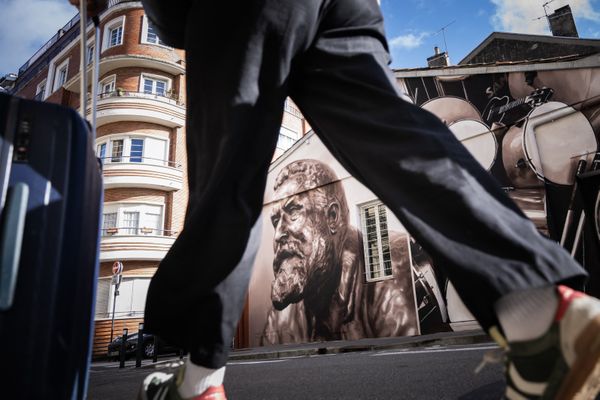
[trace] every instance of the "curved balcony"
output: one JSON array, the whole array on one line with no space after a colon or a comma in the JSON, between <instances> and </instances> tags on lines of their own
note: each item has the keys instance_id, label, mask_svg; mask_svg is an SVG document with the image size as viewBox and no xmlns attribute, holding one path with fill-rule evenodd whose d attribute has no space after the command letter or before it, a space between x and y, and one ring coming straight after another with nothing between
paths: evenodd
<instances>
[{"instance_id":1,"label":"curved balcony","mask_svg":"<svg viewBox=\"0 0 600 400\"><path fill-rule=\"evenodd\" d=\"M167 60L140 55L130 54L116 55L101 58L98 66L99 70L99 76L101 77L112 71L123 68L134 68L151 69L156 71L160 71L173 76L181 75L185 73L185 64L184 60L179 60L179 62L175 62ZM80 74L77 74L64 84L65 89L76 93L80 93ZM87 68L87 77L92 75L91 64Z\"/></svg>"},{"instance_id":2,"label":"curved balcony","mask_svg":"<svg viewBox=\"0 0 600 400\"><path fill-rule=\"evenodd\" d=\"M126 261L132 260L145 261L159 261L163 259L175 240L177 232L165 230L158 230L151 228L114 227L112 228L102 229L102 234L100 250L100 262L117 261L115 260Z\"/></svg>"},{"instance_id":3,"label":"curved balcony","mask_svg":"<svg viewBox=\"0 0 600 400\"><path fill-rule=\"evenodd\" d=\"M117 162L115 158L107 157L102 159L103 165L104 189L125 188L141 188L154 189L166 191L174 191L181 190L183 186L183 172L181 164L170 161L144 157L120 157ZM141 161L137 162L131 162L132 158Z\"/></svg>"},{"instance_id":4,"label":"curved balcony","mask_svg":"<svg viewBox=\"0 0 600 400\"><path fill-rule=\"evenodd\" d=\"M177 127L182 127L185 122L185 108L177 96L169 94L159 94L118 90L113 92L103 93L98 96L97 109L97 126L101 126L109 123L125 121L134 121L154 123L172 128ZM87 110L87 115L91 114L91 105Z\"/></svg>"}]
</instances>

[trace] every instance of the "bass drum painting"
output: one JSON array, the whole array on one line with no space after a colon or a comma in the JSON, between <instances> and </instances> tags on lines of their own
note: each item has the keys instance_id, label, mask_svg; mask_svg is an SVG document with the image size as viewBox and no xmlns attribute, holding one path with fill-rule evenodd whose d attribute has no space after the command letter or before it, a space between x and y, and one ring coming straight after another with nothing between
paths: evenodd
<instances>
[{"instance_id":1,"label":"bass drum painting","mask_svg":"<svg viewBox=\"0 0 600 400\"><path fill-rule=\"evenodd\" d=\"M432 99L422 104L421 107L426 110L432 113L442 120L447 125L449 125L460 120L469 120L482 121L481 115L477 108L471 103L461 98L452 96L445 96Z\"/></svg>"},{"instance_id":2,"label":"bass drum painting","mask_svg":"<svg viewBox=\"0 0 600 400\"><path fill-rule=\"evenodd\" d=\"M453 132L456 137L482 166L485 169L489 171L495 162L498 149L498 145L495 134L483 122L476 120L471 120L467 119L455 122L449 125L449 129Z\"/></svg>"},{"instance_id":3,"label":"bass drum painting","mask_svg":"<svg viewBox=\"0 0 600 400\"><path fill-rule=\"evenodd\" d=\"M503 162L508 176L514 186L518 188L525 188L538 187L544 181L559 185L572 185L574 181L575 170L579 160L585 160L590 164L598 147L594 132L589 122L582 113L563 103L557 102L548 102L534 109L528 116L523 128L513 127L506 134L503 141Z\"/></svg>"}]
</instances>

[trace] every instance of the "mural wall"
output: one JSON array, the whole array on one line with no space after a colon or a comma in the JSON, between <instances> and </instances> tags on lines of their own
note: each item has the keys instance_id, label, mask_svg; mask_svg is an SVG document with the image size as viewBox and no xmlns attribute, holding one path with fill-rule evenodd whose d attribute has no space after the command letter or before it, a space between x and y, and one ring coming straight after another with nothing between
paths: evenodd
<instances>
[{"instance_id":1,"label":"mural wall","mask_svg":"<svg viewBox=\"0 0 600 400\"><path fill-rule=\"evenodd\" d=\"M311 134L274 164L268 178L263 213L263 239L258 253L249 293L249 346L285 343L409 335L477 327L472 317L444 275L402 225L372 193L350 176L331 155L315 135ZM541 232L562 243L592 274L587 291L600 295L600 196L598 192L600 177L592 168L600 131L600 69L540 71L400 79L399 85L415 103L437 115L533 221Z\"/></svg>"}]
</instances>

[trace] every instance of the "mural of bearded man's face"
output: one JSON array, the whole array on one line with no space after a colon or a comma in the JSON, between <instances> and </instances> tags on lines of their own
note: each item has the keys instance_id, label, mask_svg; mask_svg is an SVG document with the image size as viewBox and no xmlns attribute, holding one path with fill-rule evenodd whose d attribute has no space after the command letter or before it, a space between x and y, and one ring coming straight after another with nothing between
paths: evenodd
<instances>
[{"instance_id":1,"label":"mural of bearded man's face","mask_svg":"<svg viewBox=\"0 0 600 400\"><path fill-rule=\"evenodd\" d=\"M276 190L276 197L284 199L276 203L271 211L271 221L275 229L274 242L274 251L275 255L273 263L275 278L272 284L272 291L271 296L274 307L279 310L284 309L288 304L298 302L304 299L308 292L316 291L329 280L327 275L331 275L332 256L334 258L333 243L328 227L325 207L315 200L320 196L314 190L302 191L295 179L289 179Z\"/></svg>"}]
</instances>

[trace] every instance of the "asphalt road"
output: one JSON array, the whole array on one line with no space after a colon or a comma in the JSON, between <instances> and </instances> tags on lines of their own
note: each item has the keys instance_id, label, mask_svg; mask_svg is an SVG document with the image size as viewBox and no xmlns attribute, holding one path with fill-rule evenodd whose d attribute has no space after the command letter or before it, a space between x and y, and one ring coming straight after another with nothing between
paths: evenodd
<instances>
[{"instance_id":1,"label":"asphalt road","mask_svg":"<svg viewBox=\"0 0 600 400\"><path fill-rule=\"evenodd\" d=\"M489 364L478 374L473 373L486 352L495 349L491 344L466 346L428 347L415 349L352 353L266 360L233 361L228 364L225 384L229 399L276 399L280 400L311 399L475 399L480 400L501 398L504 386L501 364ZM134 399L141 381L153 369L147 368L137 369L130 367L120 370L113 365L94 364L90 376L89 399L107 400Z\"/></svg>"}]
</instances>

